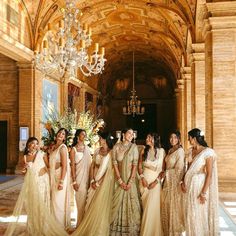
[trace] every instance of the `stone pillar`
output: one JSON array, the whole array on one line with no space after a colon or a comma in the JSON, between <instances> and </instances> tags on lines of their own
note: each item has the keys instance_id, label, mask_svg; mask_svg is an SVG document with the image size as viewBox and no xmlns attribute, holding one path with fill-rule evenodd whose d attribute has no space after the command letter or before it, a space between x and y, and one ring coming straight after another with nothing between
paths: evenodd
<instances>
[{"instance_id":1,"label":"stone pillar","mask_svg":"<svg viewBox=\"0 0 236 236\"><path fill-rule=\"evenodd\" d=\"M207 115L206 119L207 133L210 138L209 143L215 150L218 156L219 187L221 191L236 192L236 171L235 173L236 160L235 156L236 150L236 146L234 142L236 131L236 105L235 101L236 81L236 15L235 17L236 2L228 1L230 2L225 2L207 3L208 18L205 21L204 34L206 49L206 69Z\"/></svg>"},{"instance_id":2,"label":"stone pillar","mask_svg":"<svg viewBox=\"0 0 236 236\"><path fill-rule=\"evenodd\" d=\"M27 63L18 63L19 79L19 127L28 127L29 129L29 136L34 136L35 134L35 92L36 94L35 87L35 71L31 62ZM17 164L15 172L18 173L22 170L23 166L23 152L19 152L19 157L18 164Z\"/></svg>"},{"instance_id":3,"label":"stone pillar","mask_svg":"<svg viewBox=\"0 0 236 236\"><path fill-rule=\"evenodd\" d=\"M184 121L185 119L184 131L183 136L184 134L185 140L184 147L187 148L188 148L188 143L187 134L190 129L191 131L192 125L192 103L191 96L192 92L191 87L191 67L182 67L181 72L181 76L184 82Z\"/></svg>"},{"instance_id":4,"label":"stone pillar","mask_svg":"<svg viewBox=\"0 0 236 236\"><path fill-rule=\"evenodd\" d=\"M198 43L196 44L192 44L192 58L191 62L192 80L192 102L194 105L192 111L192 116L193 118L192 123L193 127L197 127L205 132L206 130L205 124L206 122L206 114L205 95L206 97L205 86L205 47L204 43Z\"/></svg>"},{"instance_id":5,"label":"stone pillar","mask_svg":"<svg viewBox=\"0 0 236 236\"><path fill-rule=\"evenodd\" d=\"M185 140L186 138L184 132L185 123L184 116L184 87L183 80L177 80L178 87L179 88L175 89L176 94L176 98L177 106L176 105L177 111L177 128L180 132L181 134L181 139L183 144L185 144Z\"/></svg>"}]
</instances>

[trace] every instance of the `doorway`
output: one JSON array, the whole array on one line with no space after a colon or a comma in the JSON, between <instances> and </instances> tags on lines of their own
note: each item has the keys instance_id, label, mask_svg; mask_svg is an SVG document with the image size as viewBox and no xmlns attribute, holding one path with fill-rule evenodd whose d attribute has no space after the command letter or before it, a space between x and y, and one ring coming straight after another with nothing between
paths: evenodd
<instances>
[{"instance_id":1,"label":"doorway","mask_svg":"<svg viewBox=\"0 0 236 236\"><path fill-rule=\"evenodd\" d=\"M6 173L7 165L7 125L8 127L7 121L0 121L0 173Z\"/></svg>"},{"instance_id":2,"label":"doorway","mask_svg":"<svg viewBox=\"0 0 236 236\"><path fill-rule=\"evenodd\" d=\"M142 106L146 107L145 108L145 112L143 115L129 116L127 118L127 127L129 127L135 130L137 130L137 143L142 144L144 144L146 136L148 133L149 132L156 132L157 126L157 109L156 104L143 104Z\"/></svg>"}]
</instances>

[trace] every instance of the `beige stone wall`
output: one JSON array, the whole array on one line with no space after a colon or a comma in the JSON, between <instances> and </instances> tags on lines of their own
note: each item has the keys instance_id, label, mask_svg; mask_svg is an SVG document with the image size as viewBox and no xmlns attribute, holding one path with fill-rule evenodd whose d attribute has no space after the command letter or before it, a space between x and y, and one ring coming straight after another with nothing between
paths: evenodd
<instances>
[{"instance_id":1,"label":"beige stone wall","mask_svg":"<svg viewBox=\"0 0 236 236\"><path fill-rule=\"evenodd\" d=\"M8 147L7 146L8 158L7 167L9 172L13 168L17 162L18 158L18 143L19 137L18 139L19 134L18 129L18 73L16 62L0 54L0 113L0 120L6 120L8 123L8 135L7 139Z\"/></svg>"}]
</instances>

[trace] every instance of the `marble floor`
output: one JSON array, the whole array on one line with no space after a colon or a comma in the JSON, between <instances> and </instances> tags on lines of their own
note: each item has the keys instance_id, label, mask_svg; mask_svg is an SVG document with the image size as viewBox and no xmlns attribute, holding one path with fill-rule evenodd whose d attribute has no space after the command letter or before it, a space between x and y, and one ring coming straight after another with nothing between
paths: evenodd
<instances>
[{"instance_id":1,"label":"marble floor","mask_svg":"<svg viewBox=\"0 0 236 236\"><path fill-rule=\"evenodd\" d=\"M23 176L17 176L14 178L8 178L11 180L3 182L0 182L0 236L3 235L9 222L11 218L10 217L13 211L14 206L21 188L23 180ZM220 193L220 235L223 236L236 236L236 193ZM74 225L76 221L75 217L77 212L72 212L72 225ZM25 218L23 215L22 219L24 222Z\"/></svg>"}]
</instances>

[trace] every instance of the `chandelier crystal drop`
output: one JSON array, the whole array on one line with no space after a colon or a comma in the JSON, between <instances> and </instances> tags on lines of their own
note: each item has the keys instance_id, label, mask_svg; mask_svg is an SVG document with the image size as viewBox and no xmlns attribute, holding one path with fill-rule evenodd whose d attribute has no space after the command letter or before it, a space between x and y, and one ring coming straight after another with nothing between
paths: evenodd
<instances>
[{"instance_id":1,"label":"chandelier crystal drop","mask_svg":"<svg viewBox=\"0 0 236 236\"><path fill-rule=\"evenodd\" d=\"M50 22L48 25L48 30L41 46L37 45L35 52L35 59L34 57L36 68L38 69L47 75L55 73L59 73L60 78L64 76L66 72L68 73L70 78L77 78L77 74L78 68L86 76L96 75L103 72L106 59L104 58L105 50L104 46L99 49L99 44L95 43L93 48L88 49L92 44L91 34L92 35L91 28L86 24L81 25L79 20L82 15L82 12L76 8L74 0L66 0L66 6L63 12L63 19L59 23L59 27L56 33L53 31Z\"/></svg>"},{"instance_id":2,"label":"chandelier crystal drop","mask_svg":"<svg viewBox=\"0 0 236 236\"><path fill-rule=\"evenodd\" d=\"M127 105L123 107L123 114L126 115L132 115L134 117L136 115L143 115L145 111L145 108L143 107L141 107L141 102L136 94L135 86L134 81L135 76L134 71L134 51L133 54L133 72L132 83L133 81L131 93L130 100L127 100Z\"/></svg>"}]
</instances>

